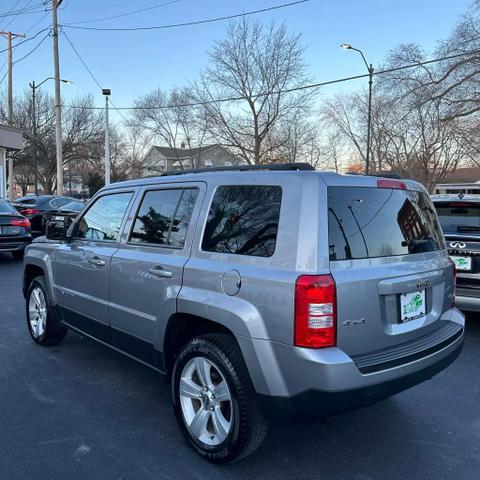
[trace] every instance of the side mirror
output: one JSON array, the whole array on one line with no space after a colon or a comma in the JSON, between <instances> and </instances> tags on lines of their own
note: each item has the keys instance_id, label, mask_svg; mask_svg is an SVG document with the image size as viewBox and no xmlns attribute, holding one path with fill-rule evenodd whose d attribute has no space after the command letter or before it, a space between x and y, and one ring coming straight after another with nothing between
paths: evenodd
<instances>
[{"instance_id":1,"label":"side mirror","mask_svg":"<svg viewBox=\"0 0 480 480\"><path fill-rule=\"evenodd\" d=\"M55 240L57 241L66 240L68 236L67 231L72 223L72 218L65 216L54 216L48 220L46 227L46 238L50 240Z\"/></svg>"}]
</instances>

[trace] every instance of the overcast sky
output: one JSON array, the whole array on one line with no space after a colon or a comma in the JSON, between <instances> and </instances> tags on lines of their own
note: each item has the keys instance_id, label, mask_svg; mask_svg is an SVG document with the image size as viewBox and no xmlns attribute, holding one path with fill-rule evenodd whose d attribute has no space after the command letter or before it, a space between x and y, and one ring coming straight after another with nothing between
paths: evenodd
<instances>
[{"instance_id":1,"label":"overcast sky","mask_svg":"<svg viewBox=\"0 0 480 480\"><path fill-rule=\"evenodd\" d=\"M312 0L303 4L255 15L265 23L285 21L290 31L302 34L306 49L306 58L313 78L317 81L364 73L364 66L360 57L353 52L340 49L339 44L346 42L364 50L368 60L375 65L382 61L390 49L401 43L419 42L427 51L433 51L438 40L446 36L469 5L469 0ZM207 62L207 52L215 39L223 38L225 30L225 21L173 29L127 32L95 31L64 28L67 34L101 85L112 89L112 98L117 106L129 106L138 95L146 93L157 87L168 88L181 85L194 78ZM80 24L84 26L105 27L140 27L192 21L235 14L282 4L293 0L180 0L173 3L140 13L100 22ZM169 2L166 0L64 0L59 15L59 23L79 22L117 15ZM101 93L63 36L60 39L60 54L61 76L74 81L74 85L62 87L62 95L69 98L88 93L96 95L98 106L103 104ZM14 66L14 92L20 92L33 80L39 82L53 74L51 38L47 38L30 57ZM40 11L17 16L0 18L0 29L6 29L32 36L51 24L50 15ZM24 7L31 8L41 4L41 0L0 0L0 15ZM14 50L14 58L20 58L32 50L43 37L44 33ZM0 68L6 60L6 52L0 55ZM323 93L327 95L339 89L330 87ZM348 88L358 88L358 81L349 83ZM0 38L1 50L6 47L6 39ZM53 81L43 87L53 92ZM5 65L0 72L1 79L6 71ZM6 87L5 79L0 88Z\"/></svg>"}]
</instances>

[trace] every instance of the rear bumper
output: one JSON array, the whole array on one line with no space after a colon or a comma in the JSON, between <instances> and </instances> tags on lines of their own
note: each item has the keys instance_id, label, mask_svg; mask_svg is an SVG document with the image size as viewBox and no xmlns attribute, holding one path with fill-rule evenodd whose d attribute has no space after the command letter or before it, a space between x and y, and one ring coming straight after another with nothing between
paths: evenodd
<instances>
[{"instance_id":1,"label":"rear bumper","mask_svg":"<svg viewBox=\"0 0 480 480\"><path fill-rule=\"evenodd\" d=\"M4 252L21 251L25 249L31 242L31 237L13 237L11 238L5 238L0 240L0 252Z\"/></svg>"},{"instance_id":2,"label":"rear bumper","mask_svg":"<svg viewBox=\"0 0 480 480\"><path fill-rule=\"evenodd\" d=\"M464 295L460 295L456 294L455 303L456 307L463 311L467 311L478 312L480 311L480 297L470 296Z\"/></svg>"},{"instance_id":3,"label":"rear bumper","mask_svg":"<svg viewBox=\"0 0 480 480\"><path fill-rule=\"evenodd\" d=\"M283 344L262 340L238 339L257 393L269 410L276 406L285 405L287 410L301 416L321 416L357 407L394 394L433 376L451 363L460 353L464 339L464 316L454 308L444 314L440 322L453 327L451 339L443 339L438 349L426 348L423 355L406 356L404 362L396 362L371 373L363 373L353 359L339 348L315 349L298 348Z\"/></svg>"},{"instance_id":4,"label":"rear bumper","mask_svg":"<svg viewBox=\"0 0 480 480\"><path fill-rule=\"evenodd\" d=\"M284 422L296 419L314 419L363 407L389 397L431 378L452 363L460 355L463 345L463 341L437 362L407 375L403 376L381 383L345 391L331 392L315 390L308 391L289 397L279 397L259 395L260 403L267 417L274 422Z\"/></svg>"}]
</instances>

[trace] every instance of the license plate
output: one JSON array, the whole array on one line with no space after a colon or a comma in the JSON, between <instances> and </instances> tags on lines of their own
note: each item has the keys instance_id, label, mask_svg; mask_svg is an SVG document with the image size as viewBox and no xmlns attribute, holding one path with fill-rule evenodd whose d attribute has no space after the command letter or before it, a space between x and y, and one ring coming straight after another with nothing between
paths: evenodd
<instances>
[{"instance_id":1,"label":"license plate","mask_svg":"<svg viewBox=\"0 0 480 480\"><path fill-rule=\"evenodd\" d=\"M5 226L0 226L0 236L10 236L19 235L20 233L20 228L22 227L11 226L6 225L8 226L3 225Z\"/></svg>"},{"instance_id":2,"label":"license plate","mask_svg":"<svg viewBox=\"0 0 480 480\"><path fill-rule=\"evenodd\" d=\"M458 256L451 256L451 258L454 262L457 270L462 270L467 271L472 269L472 257Z\"/></svg>"},{"instance_id":3,"label":"license plate","mask_svg":"<svg viewBox=\"0 0 480 480\"><path fill-rule=\"evenodd\" d=\"M421 290L400 295L400 304L401 314L400 319L402 323L410 321L423 316L426 314L425 290Z\"/></svg>"}]
</instances>

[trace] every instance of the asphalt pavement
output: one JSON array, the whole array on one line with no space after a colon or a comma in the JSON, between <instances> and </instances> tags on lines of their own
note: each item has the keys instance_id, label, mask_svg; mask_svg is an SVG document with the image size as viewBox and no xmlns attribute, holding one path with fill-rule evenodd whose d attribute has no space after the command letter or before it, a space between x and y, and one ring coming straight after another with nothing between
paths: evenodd
<instances>
[{"instance_id":1,"label":"asphalt pavement","mask_svg":"<svg viewBox=\"0 0 480 480\"><path fill-rule=\"evenodd\" d=\"M0 253L0 479L8 480L179 479L255 479L438 480L478 480L480 476L480 314L467 319L467 336L463 353L454 364L431 380L378 404L310 424L273 427L263 447L254 455L231 465L213 466L201 459L188 447L178 428L171 408L169 386L159 374L103 346L71 332L60 346L45 348L32 343L26 328L24 301L21 290L22 263Z\"/></svg>"}]
</instances>

